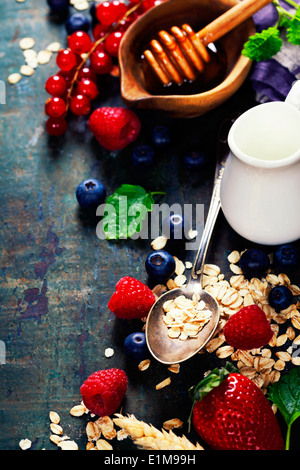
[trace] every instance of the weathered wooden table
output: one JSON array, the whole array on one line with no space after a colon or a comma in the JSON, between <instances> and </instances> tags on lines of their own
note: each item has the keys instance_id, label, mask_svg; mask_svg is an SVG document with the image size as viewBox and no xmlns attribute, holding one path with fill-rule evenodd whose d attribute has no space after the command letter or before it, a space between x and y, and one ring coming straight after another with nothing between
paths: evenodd
<instances>
[{"instance_id":1,"label":"weathered wooden table","mask_svg":"<svg viewBox=\"0 0 300 470\"><path fill-rule=\"evenodd\" d=\"M50 19L45 1L31 0L21 3L11 0L2 0L0 26L2 39L0 44L1 66L0 79L6 82L6 104L0 108L1 122L1 316L0 339L6 348L6 360L0 367L0 449L17 450L20 439L29 438L33 443L31 449L57 449L49 440L49 410L59 412L64 431L84 450L86 442L85 427L88 417L76 418L69 415L70 408L81 401L80 386L87 377L96 370L113 367L124 369L128 375L129 385L122 411L161 428L163 421L177 416L185 422L182 433L187 433L186 423L191 406L187 390L202 378L203 372L220 363L207 354L196 356L182 365L179 374L173 374L170 386L157 391L154 386L171 374L166 366L152 360L150 368L144 372L138 371L136 362L127 359L122 350L123 340L129 333L142 329L141 321L119 321L106 307L117 281L126 274L147 282L144 261L150 250L150 240L110 242L99 240L96 235L97 218L92 219L79 211L75 195L76 186L87 177L95 177L103 181L109 195L123 183L139 184L152 191L166 191L166 196L158 202L204 204L207 211L211 193L218 126L231 112L242 111L255 104L253 91L248 81L231 100L207 116L187 121L168 119L155 113L139 112L143 125L140 142L147 142L153 124L167 124L173 131L173 142L168 152L158 153L155 168L144 173L133 169L130 163L131 147L116 154L108 152L100 147L89 131L86 118L70 118L68 133L60 139L50 138L44 130L45 79L57 70L54 57L48 65L39 66L32 77L25 77L13 87L7 83L8 75L18 70L24 59L18 44L20 39L27 36L35 38L38 51L53 41L66 42L65 26ZM220 214L208 254L208 262L218 264L225 274L229 274L227 255L233 249L243 249L252 245L234 233ZM190 174L182 168L182 156L191 149L206 150L210 161L206 169L196 174ZM109 77L103 84L99 105L122 105L118 78ZM115 450L135 448L129 439L111 442ZM108 359L103 352L109 347L114 349L114 355ZM193 259L195 252L188 252L185 259ZM193 432L189 436L194 443L198 440Z\"/></svg>"}]
</instances>

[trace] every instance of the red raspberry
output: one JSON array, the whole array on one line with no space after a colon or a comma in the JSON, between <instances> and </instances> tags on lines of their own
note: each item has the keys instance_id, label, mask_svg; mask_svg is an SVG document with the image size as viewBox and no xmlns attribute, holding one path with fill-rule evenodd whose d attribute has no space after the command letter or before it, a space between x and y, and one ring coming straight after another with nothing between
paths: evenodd
<instances>
[{"instance_id":1,"label":"red raspberry","mask_svg":"<svg viewBox=\"0 0 300 470\"><path fill-rule=\"evenodd\" d=\"M118 317L124 319L142 318L147 316L152 306L155 301L155 297L152 291L145 285L141 282L131 277L127 276L120 279L116 286L116 291L112 296L108 304L109 309Z\"/></svg>"},{"instance_id":2,"label":"red raspberry","mask_svg":"<svg viewBox=\"0 0 300 470\"><path fill-rule=\"evenodd\" d=\"M95 110L91 115L89 121L89 125L91 130L100 144L106 149L111 151L120 150L124 148L132 142L137 139L141 128L141 122L135 113L129 109L121 107L102 107Z\"/></svg>"},{"instance_id":3,"label":"red raspberry","mask_svg":"<svg viewBox=\"0 0 300 470\"><path fill-rule=\"evenodd\" d=\"M82 385L80 390L81 390L82 399L85 406L93 413L98 416L107 416L116 412L120 405L127 389L128 380L124 370L113 368L98 371L89 376Z\"/></svg>"},{"instance_id":4,"label":"red raspberry","mask_svg":"<svg viewBox=\"0 0 300 470\"><path fill-rule=\"evenodd\" d=\"M263 310L258 305L251 305L242 308L236 313L229 318L224 328L224 332L225 338L228 344L238 349L245 350L250 350L254 348L259 348L269 343L273 335L273 332L270 326L270 324Z\"/></svg>"}]
</instances>

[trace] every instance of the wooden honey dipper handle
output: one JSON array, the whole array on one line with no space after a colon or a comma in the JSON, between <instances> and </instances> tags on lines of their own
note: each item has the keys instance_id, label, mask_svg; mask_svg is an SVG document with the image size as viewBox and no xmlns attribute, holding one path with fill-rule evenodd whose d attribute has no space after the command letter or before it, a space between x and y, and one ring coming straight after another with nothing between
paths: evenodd
<instances>
[{"instance_id":1,"label":"wooden honey dipper handle","mask_svg":"<svg viewBox=\"0 0 300 470\"><path fill-rule=\"evenodd\" d=\"M271 3L274 0L243 0L225 12L225 13L218 17L208 25L195 34L201 40L204 45L208 45L210 43L215 41L239 25L244 21L251 17L251 16L262 8Z\"/></svg>"}]
</instances>

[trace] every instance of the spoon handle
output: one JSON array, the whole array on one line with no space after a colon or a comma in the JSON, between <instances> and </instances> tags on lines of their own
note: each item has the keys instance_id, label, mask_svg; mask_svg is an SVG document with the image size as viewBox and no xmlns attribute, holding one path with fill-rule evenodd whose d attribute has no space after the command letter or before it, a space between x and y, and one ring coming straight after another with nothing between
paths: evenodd
<instances>
[{"instance_id":1,"label":"spoon handle","mask_svg":"<svg viewBox=\"0 0 300 470\"><path fill-rule=\"evenodd\" d=\"M226 126L231 126L236 118L235 116L224 120L221 124L218 134L218 149L216 161L215 174L212 195L205 225L201 239L200 244L192 271L190 282L195 282L195 280L201 289L201 280L207 252L210 240L221 205L220 202L220 191L221 181L225 166L229 153L229 148L227 142L227 135L229 130Z\"/></svg>"}]
</instances>

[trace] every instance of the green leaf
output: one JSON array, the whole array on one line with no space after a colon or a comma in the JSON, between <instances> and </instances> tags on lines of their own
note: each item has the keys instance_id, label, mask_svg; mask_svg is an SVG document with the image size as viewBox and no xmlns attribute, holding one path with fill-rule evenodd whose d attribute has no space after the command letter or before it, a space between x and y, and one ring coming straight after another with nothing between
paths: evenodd
<instances>
[{"instance_id":1,"label":"green leaf","mask_svg":"<svg viewBox=\"0 0 300 470\"><path fill-rule=\"evenodd\" d=\"M153 198L152 193L148 192L140 186L134 185L124 184L106 199L106 203L104 209L103 230L107 239L126 239L141 231L143 221L146 217L147 213L152 210L152 206L155 202Z\"/></svg>"},{"instance_id":2,"label":"green leaf","mask_svg":"<svg viewBox=\"0 0 300 470\"><path fill-rule=\"evenodd\" d=\"M288 25L287 26L287 40L291 43L295 45L300 45L300 6L296 11L293 19L290 20Z\"/></svg>"},{"instance_id":3,"label":"green leaf","mask_svg":"<svg viewBox=\"0 0 300 470\"><path fill-rule=\"evenodd\" d=\"M247 57L251 60L258 61L262 61L267 60L276 54L281 49L282 45L282 41L279 37L279 29L276 27L269 27L269 28L253 35L249 37L249 39L244 45L242 52L243 55Z\"/></svg>"},{"instance_id":4,"label":"green leaf","mask_svg":"<svg viewBox=\"0 0 300 470\"><path fill-rule=\"evenodd\" d=\"M289 446L290 430L292 424L300 415L300 368L295 368L290 370L290 372L282 377L279 381L271 385L270 386L268 392L268 398L277 406L284 418L288 426L288 431L287 435L286 448L288 449Z\"/></svg>"}]
</instances>

